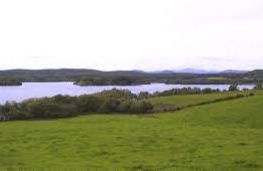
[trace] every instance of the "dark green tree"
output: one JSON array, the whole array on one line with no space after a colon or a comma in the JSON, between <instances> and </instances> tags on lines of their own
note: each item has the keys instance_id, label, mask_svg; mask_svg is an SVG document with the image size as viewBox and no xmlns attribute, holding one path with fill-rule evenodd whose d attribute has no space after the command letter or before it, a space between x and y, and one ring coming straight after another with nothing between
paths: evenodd
<instances>
[{"instance_id":1,"label":"dark green tree","mask_svg":"<svg viewBox=\"0 0 263 171\"><path fill-rule=\"evenodd\" d=\"M238 84L233 84L229 86L229 91L237 91L238 89Z\"/></svg>"}]
</instances>

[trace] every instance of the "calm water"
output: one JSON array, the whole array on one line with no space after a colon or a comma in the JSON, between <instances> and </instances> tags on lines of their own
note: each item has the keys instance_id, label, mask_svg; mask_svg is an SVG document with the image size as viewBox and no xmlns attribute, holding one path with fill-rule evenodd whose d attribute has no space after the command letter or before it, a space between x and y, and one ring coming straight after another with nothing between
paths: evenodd
<instances>
[{"instance_id":1,"label":"calm water","mask_svg":"<svg viewBox=\"0 0 263 171\"><path fill-rule=\"evenodd\" d=\"M142 91L146 91L150 93L153 93L157 91L161 91L168 90L173 88L196 87L203 89L204 88L208 88L224 90L228 89L229 85L179 85L157 84L144 85L128 86L88 86L82 87L74 85L72 82L55 82L51 83L25 83L21 86L0 86L0 105L8 101L14 101L18 102L27 99L31 98L48 97L53 96L58 94L69 95L76 96L74 95L90 94L103 91L104 90L110 90L114 88L121 89L127 89L134 93L138 93ZM241 89L245 88L252 89L253 85L243 85L238 87Z\"/></svg>"}]
</instances>

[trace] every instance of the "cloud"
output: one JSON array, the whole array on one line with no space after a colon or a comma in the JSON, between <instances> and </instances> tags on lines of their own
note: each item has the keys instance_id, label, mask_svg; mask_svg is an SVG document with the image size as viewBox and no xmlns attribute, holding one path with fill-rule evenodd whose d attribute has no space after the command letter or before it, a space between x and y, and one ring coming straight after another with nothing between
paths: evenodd
<instances>
[{"instance_id":1,"label":"cloud","mask_svg":"<svg viewBox=\"0 0 263 171\"><path fill-rule=\"evenodd\" d=\"M130 1L114 0L110 1L104 0L93 1L79 0L51 0L41 1L27 0L23 1L15 0L0 1L0 69L13 68L63 68L67 67L74 68L93 68L105 70L130 69L142 69L151 70L185 68L217 68L228 69L232 67L242 69L263 67L263 36L262 32L263 28L263 5L262 0L223 0L219 1L203 0L198 1L194 0L138 0Z\"/></svg>"},{"instance_id":2,"label":"cloud","mask_svg":"<svg viewBox=\"0 0 263 171\"><path fill-rule=\"evenodd\" d=\"M235 60L233 58L219 57L199 57L202 59L209 62L232 62Z\"/></svg>"}]
</instances>

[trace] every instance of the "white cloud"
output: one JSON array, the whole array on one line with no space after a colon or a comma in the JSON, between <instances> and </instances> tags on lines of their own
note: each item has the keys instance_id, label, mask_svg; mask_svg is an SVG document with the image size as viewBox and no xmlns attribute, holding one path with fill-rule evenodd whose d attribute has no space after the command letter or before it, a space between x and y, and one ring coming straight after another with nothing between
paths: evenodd
<instances>
[{"instance_id":1,"label":"white cloud","mask_svg":"<svg viewBox=\"0 0 263 171\"><path fill-rule=\"evenodd\" d=\"M0 69L13 68L92 68L107 70L126 69L144 69L148 70L186 68L191 67L209 69L244 69L263 68L263 33L263 2L259 0L223 0L219 1L203 0L135 0L131 1L119 0L108 1L104 0L91 1L85 0L47 0L43 1L35 0L9 0L0 2Z\"/></svg>"}]
</instances>

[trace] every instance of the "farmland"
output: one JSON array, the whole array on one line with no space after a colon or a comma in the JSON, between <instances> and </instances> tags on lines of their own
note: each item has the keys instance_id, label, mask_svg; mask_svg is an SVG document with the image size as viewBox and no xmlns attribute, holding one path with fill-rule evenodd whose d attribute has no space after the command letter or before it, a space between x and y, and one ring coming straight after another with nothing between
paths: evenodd
<instances>
[{"instance_id":1,"label":"farmland","mask_svg":"<svg viewBox=\"0 0 263 171\"><path fill-rule=\"evenodd\" d=\"M91 114L68 119L0 122L0 167L4 169L33 168L45 168L54 169L58 168L71 169L93 168L102 169L176 169L230 169L234 170L249 169L263 169L263 114L261 109L263 104L263 96L261 92L257 91L254 96L193 107L184 109L180 111L152 114L145 115L99 114ZM188 96L174 96L152 100L159 103L179 103L181 100L182 106L201 98L196 95ZM211 99L214 95L202 95L206 99Z\"/></svg>"}]
</instances>

